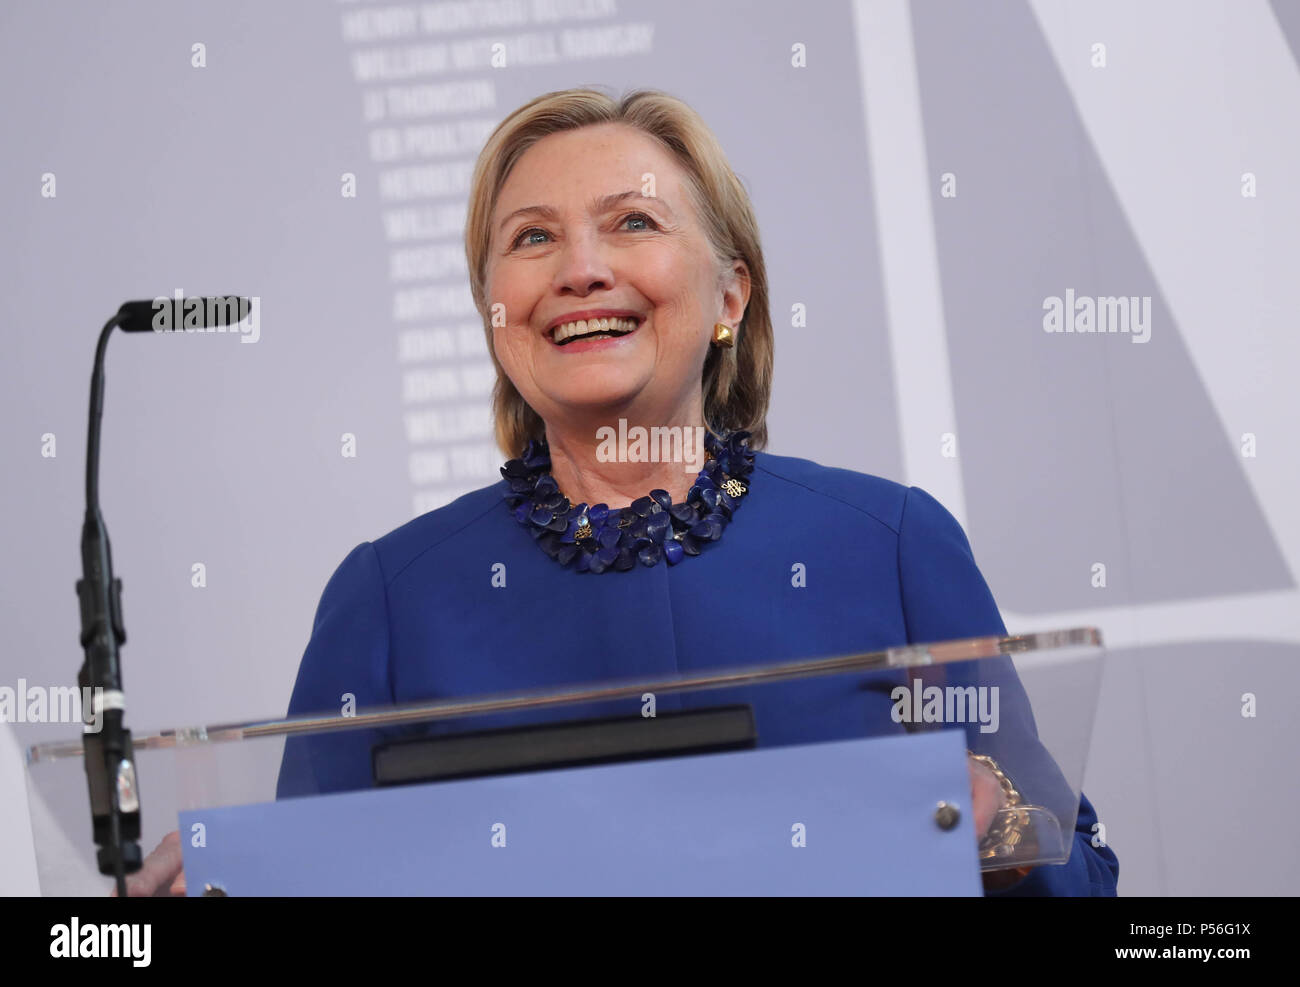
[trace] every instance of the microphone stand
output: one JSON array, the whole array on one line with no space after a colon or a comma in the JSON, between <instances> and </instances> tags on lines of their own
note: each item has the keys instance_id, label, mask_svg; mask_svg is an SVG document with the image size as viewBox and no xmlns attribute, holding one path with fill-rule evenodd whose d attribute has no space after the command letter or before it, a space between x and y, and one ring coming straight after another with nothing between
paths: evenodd
<instances>
[{"instance_id":1,"label":"microphone stand","mask_svg":"<svg viewBox=\"0 0 1300 987\"><path fill-rule=\"evenodd\" d=\"M190 330L219 331L238 324L252 311L252 300L235 296L184 299L179 292L174 300L128 301L107 321L99 337L92 372L87 443L86 510L81 539L83 578L76 583L81 615L81 643L86 656L77 678L83 690L90 688L94 714L98 714L101 728L96 734L86 730L83 747L92 816L92 828L100 873L115 876L118 896L126 897L125 875L141 869L139 794L130 731L123 725L125 704L122 688L119 649L126 639L121 602L121 580L113 577L110 543L99 505L98 476L104 385L104 359L108 339L116 327L130 333Z\"/></svg>"},{"instance_id":2,"label":"microphone stand","mask_svg":"<svg viewBox=\"0 0 1300 987\"><path fill-rule=\"evenodd\" d=\"M120 310L103 328L98 341L92 373L87 444L86 509L81 538L82 578L76 583L81 619L80 641L86 657L77 678L85 696L89 695L102 728L97 733L87 730L84 737L84 764L88 781L94 838L100 874L115 876L118 897L127 897L125 875L141 869L139 797L130 731L123 726L124 710L119 650L126 639L121 606L121 580L113 577L110 543L99 505L98 472L104 381L104 357L108 338L124 317ZM82 712L88 728L91 717Z\"/></svg>"}]
</instances>

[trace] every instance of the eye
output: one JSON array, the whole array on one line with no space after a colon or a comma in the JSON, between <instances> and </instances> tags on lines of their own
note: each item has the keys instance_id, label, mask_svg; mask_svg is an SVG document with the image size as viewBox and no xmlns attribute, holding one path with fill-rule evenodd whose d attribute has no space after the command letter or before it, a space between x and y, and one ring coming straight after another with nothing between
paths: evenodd
<instances>
[{"instance_id":1,"label":"eye","mask_svg":"<svg viewBox=\"0 0 1300 987\"><path fill-rule=\"evenodd\" d=\"M526 237L537 234L549 236L545 231L537 227L533 227L525 230L518 235L513 242L512 247L518 248Z\"/></svg>"},{"instance_id":2,"label":"eye","mask_svg":"<svg viewBox=\"0 0 1300 987\"><path fill-rule=\"evenodd\" d=\"M648 224L648 228L659 229L658 224L652 219L644 213L632 213L625 217L622 222L625 224L631 221L642 221ZM633 230L633 232L640 232L645 230Z\"/></svg>"}]
</instances>

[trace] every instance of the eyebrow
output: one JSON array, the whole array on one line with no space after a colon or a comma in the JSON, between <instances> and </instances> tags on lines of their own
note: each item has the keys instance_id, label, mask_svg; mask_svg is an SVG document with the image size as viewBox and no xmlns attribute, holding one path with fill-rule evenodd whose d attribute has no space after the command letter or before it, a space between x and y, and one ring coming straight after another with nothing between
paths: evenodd
<instances>
[{"instance_id":1,"label":"eyebrow","mask_svg":"<svg viewBox=\"0 0 1300 987\"><path fill-rule=\"evenodd\" d=\"M634 189L619 193L612 193L596 199L590 203L590 208L596 212L605 212L625 201L636 200L654 203L665 211L671 220L677 219L665 199L646 197ZM558 217L558 212L554 207L547 205L532 205L515 210L502 220L498 228L501 233L510 221L519 216L526 214L534 214L554 222Z\"/></svg>"}]
</instances>

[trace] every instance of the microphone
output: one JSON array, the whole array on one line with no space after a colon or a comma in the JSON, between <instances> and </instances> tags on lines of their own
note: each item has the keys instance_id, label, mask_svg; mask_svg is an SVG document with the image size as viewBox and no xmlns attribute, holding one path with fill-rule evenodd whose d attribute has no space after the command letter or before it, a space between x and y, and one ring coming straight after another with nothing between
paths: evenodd
<instances>
[{"instance_id":1,"label":"microphone","mask_svg":"<svg viewBox=\"0 0 1300 987\"><path fill-rule=\"evenodd\" d=\"M131 733L124 723L125 707L119 649L127 641L121 601L123 581L114 577L107 529L100 510L98 483L104 385L104 360L108 340L116 326L128 332L220 331L241 321L251 312L251 300L237 296L183 299L177 298L125 302L101 330L92 369L86 461L86 508L81 537L82 577L76 584L81 620L80 642L85 658L77 677L80 687L91 690L96 714L101 714L99 733L84 733L83 756L89 789L93 834L100 873L115 876L119 897L126 898L125 874L139 870L143 862L140 847L140 805Z\"/></svg>"},{"instance_id":2,"label":"microphone","mask_svg":"<svg viewBox=\"0 0 1300 987\"><path fill-rule=\"evenodd\" d=\"M216 331L239 324L247 317L252 308L250 299L233 295L183 298L178 295L172 298L159 297L150 301L126 301L119 309L116 318L118 326L126 332L205 331Z\"/></svg>"}]
</instances>

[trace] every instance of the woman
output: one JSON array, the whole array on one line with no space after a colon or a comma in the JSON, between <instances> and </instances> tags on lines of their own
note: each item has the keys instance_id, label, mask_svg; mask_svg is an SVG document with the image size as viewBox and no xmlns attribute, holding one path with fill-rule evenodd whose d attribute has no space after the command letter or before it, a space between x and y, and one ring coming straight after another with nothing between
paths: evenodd
<instances>
[{"instance_id":1,"label":"woman","mask_svg":"<svg viewBox=\"0 0 1300 987\"><path fill-rule=\"evenodd\" d=\"M493 404L497 441L509 460L501 479L349 553L325 589L290 704L290 714L334 709L349 694L357 707L865 651L914 642L1006 633L956 520L926 493L877 478L764 452L773 349L765 267L751 203L711 133L689 106L658 92L637 92L617 101L589 89L542 95L506 118L487 142L476 167L467 215L466 250L471 285L498 375ZM660 709L732 701L752 701L763 745L837 739L902 729L890 720L890 696L858 676L830 677L700 698L661 697ZM1091 846L1092 807L1082 799L1070 864L985 876L990 893L1114 895L1118 864L1109 848ZM364 787L370 782L369 741L345 734L286 742L279 796ZM996 764L971 758L976 831L982 833L1002 802ZM669 437L668 455L647 447Z\"/></svg>"}]
</instances>

